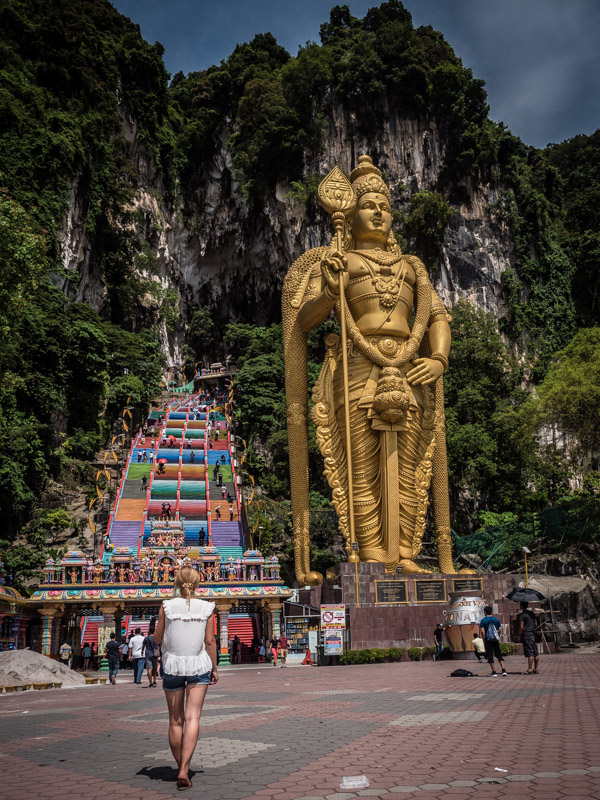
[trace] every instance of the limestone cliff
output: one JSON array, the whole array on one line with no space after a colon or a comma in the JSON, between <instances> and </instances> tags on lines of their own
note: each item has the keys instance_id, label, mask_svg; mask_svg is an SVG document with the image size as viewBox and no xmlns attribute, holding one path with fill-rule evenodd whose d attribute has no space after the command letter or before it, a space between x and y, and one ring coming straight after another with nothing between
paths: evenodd
<instances>
[{"instance_id":1,"label":"limestone cliff","mask_svg":"<svg viewBox=\"0 0 600 800\"><path fill-rule=\"evenodd\" d=\"M138 249L150 249L156 260L151 271L140 269L140 277L176 291L181 322L169 332L156 314L156 322L162 326L161 339L171 364L180 363L185 321L194 305L208 305L223 323L231 319L266 324L279 319L281 285L289 265L305 250L331 241L331 224L311 197L306 204L287 183L278 183L275 190L265 195L263 206L257 209L245 200L227 143L233 130L224 128L213 157L201 177L201 187L192 197L176 196L173 202L165 197L162 176L145 148L139 143L133 123L124 116L123 125L131 159L139 177L133 201L135 235ZM394 210L403 212L416 192L435 189L444 163L445 143L434 123L406 118L390 110L371 137L355 134L352 114L338 105L332 112L330 131L318 157L306 154L304 175L307 182L311 176L324 175L337 163L348 174L361 153L369 153L387 177L394 193ZM514 247L506 224L494 220L487 207L497 200L497 189L464 180L464 201L456 208L444 235L438 266L430 272L433 283L448 307L463 297L499 318L505 311L501 282L502 271L515 264ZM103 284L95 265L93 242L86 229L87 187L74 175L69 210L59 229L62 265L71 273L78 273L78 281L61 280L61 287L74 299L99 308L103 305ZM149 295L141 298L142 305L156 309L156 301Z\"/></svg>"}]
</instances>

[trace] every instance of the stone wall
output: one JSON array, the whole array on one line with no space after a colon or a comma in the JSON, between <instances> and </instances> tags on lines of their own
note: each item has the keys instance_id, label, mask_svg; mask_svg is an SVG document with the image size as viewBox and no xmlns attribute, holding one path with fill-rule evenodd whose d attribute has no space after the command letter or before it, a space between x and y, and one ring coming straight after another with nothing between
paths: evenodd
<instances>
[{"instance_id":1,"label":"stone wall","mask_svg":"<svg viewBox=\"0 0 600 800\"><path fill-rule=\"evenodd\" d=\"M449 607L450 594L454 589L453 581L470 577L463 575L386 575L383 564L373 563L358 563L358 580L359 604L357 608L355 564L347 563L341 564L342 600L348 607L352 649L424 646L433 645L433 632L438 622L444 622L442 611ZM502 598L514 587L511 576L506 574L475 576L483 578L483 588L485 601L492 605L504 628L503 640L509 641L510 615L516 613L518 605ZM386 605L376 604L376 584L378 580L407 581L407 603ZM416 602L416 581L429 581L445 580L447 600L443 602Z\"/></svg>"}]
</instances>

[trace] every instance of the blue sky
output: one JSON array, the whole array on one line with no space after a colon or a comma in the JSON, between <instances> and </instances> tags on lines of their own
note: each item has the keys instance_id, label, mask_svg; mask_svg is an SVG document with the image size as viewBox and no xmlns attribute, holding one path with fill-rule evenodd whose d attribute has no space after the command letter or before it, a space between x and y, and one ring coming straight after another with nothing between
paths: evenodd
<instances>
[{"instance_id":1,"label":"blue sky","mask_svg":"<svg viewBox=\"0 0 600 800\"><path fill-rule=\"evenodd\" d=\"M492 118L503 122L527 143L541 147L581 133L590 134L600 127L600 0L405 0L404 5L412 13L414 25L431 25L442 33L474 75L486 81ZM171 73L199 70L219 62L230 54L237 43L251 40L256 33L270 31L293 56L307 40L318 41L319 25L329 18L330 0L152 0L112 0L115 7L139 25L144 38L150 42L159 41L165 46L165 64ZM379 3L369 0L346 0L353 14L362 17L368 8Z\"/></svg>"}]
</instances>

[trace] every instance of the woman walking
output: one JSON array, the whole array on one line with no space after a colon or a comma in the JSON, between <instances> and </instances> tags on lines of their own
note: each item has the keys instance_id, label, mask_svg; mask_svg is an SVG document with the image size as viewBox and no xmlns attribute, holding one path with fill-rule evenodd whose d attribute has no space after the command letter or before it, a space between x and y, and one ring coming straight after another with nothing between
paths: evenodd
<instances>
[{"instance_id":1,"label":"woman walking","mask_svg":"<svg viewBox=\"0 0 600 800\"><path fill-rule=\"evenodd\" d=\"M197 743L200 717L208 685L216 684L218 680L217 663L217 649L214 633L213 611L214 603L195 598L195 591L200 581L199 572L187 566L180 569L175 579L175 597L163 602L154 638L156 643L162 645L161 673L169 715L169 744L178 766L177 788L181 791L191 788L192 782L189 777L190 764Z\"/></svg>"}]
</instances>

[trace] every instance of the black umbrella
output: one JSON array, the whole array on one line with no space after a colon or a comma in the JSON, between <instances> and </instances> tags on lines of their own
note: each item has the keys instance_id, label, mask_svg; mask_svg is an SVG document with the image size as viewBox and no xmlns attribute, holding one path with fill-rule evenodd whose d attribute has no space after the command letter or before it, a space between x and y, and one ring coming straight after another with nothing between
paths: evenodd
<instances>
[{"instance_id":1,"label":"black umbrella","mask_svg":"<svg viewBox=\"0 0 600 800\"><path fill-rule=\"evenodd\" d=\"M529 602L544 601L547 599L543 594L536 590L531 588L514 588L506 597L507 599L516 602Z\"/></svg>"}]
</instances>

